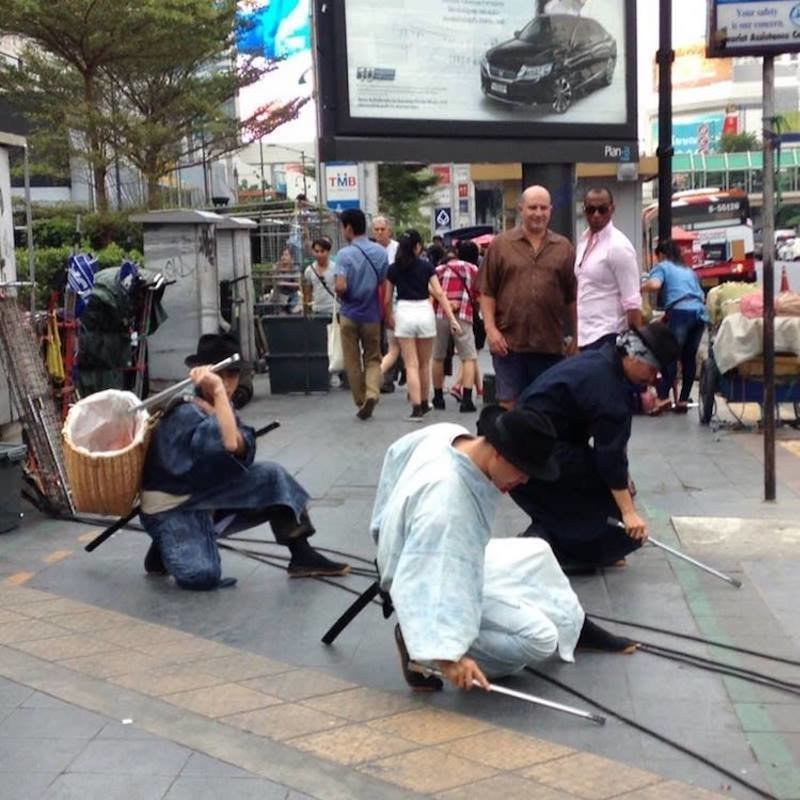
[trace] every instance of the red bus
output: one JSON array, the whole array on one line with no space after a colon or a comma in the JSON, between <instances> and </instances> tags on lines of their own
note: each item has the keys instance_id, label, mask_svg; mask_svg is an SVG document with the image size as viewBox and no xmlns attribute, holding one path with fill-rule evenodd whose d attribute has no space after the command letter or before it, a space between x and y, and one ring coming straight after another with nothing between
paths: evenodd
<instances>
[{"instance_id":1,"label":"red bus","mask_svg":"<svg viewBox=\"0 0 800 800\"><path fill-rule=\"evenodd\" d=\"M694 267L704 289L729 280L751 282L756 280L753 229L748 198L743 190L720 190L709 188L674 193L672 199L672 212L673 238L678 240L683 250L685 263ZM654 253L658 240L658 203L646 208L643 213L643 230L645 266L648 270L654 262Z\"/></svg>"}]
</instances>

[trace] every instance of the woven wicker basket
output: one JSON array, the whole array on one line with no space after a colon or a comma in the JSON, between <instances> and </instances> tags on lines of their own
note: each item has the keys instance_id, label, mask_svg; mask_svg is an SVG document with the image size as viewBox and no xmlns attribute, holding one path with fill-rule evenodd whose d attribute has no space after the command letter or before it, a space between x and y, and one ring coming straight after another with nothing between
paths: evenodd
<instances>
[{"instance_id":1,"label":"woven wicker basket","mask_svg":"<svg viewBox=\"0 0 800 800\"><path fill-rule=\"evenodd\" d=\"M73 406L69 413L62 432L65 466L75 507L79 511L104 515L123 516L129 513L134 506L140 490L143 469L150 439L156 420L148 416L146 412L137 412L136 431L131 444L121 449L105 451L92 451L74 442L72 435L76 415L89 413L94 418L99 403L103 403L103 395L114 395L114 401L119 402L120 396L127 395L125 402L138 403L138 398L131 393L108 390L88 397ZM90 400L95 410L90 410Z\"/></svg>"}]
</instances>

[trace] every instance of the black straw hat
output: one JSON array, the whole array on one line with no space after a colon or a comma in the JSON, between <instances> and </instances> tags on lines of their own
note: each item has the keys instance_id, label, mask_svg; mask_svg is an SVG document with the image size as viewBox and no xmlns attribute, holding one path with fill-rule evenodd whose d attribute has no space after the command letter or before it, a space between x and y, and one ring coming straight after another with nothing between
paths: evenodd
<instances>
[{"instance_id":1,"label":"black straw hat","mask_svg":"<svg viewBox=\"0 0 800 800\"><path fill-rule=\"evenodd\" d=\"M478 433L486 439L507 461L530 477L551 481L558 477L558 466L553 456L556 434L552 424L546 416L538 412L524 408L516 408L509 411L498 405L488 405L482 409L478 422Z\"/></svg>"},{"instance_id":2,"label":"black straw hat","mask_svg":"<svg viewBox=\"0 0 800 800\"><path fill-rule=\"evenodd\" d=\"M680 352L680 348L674 335L667 325L661 322L652 322L647 325L633 330L639 336L659 363L663 374L677 359Z\"/></svg>"},{"instance_id":3,"label":"black straw hat","mask_svg":"<svg viewBox=\"0 0 800 800\"><path fill-rule=\"evenodd\" d=\"M240 346L238 340L233 334L227 333L223 334L202 334L198 342L197 352L186 357L184 362L187 367L215 364L239 353ZM225 369L233 371L241 371L248 364L244 361L240 360L235 362Z\"/></svg>"}]
</instances>

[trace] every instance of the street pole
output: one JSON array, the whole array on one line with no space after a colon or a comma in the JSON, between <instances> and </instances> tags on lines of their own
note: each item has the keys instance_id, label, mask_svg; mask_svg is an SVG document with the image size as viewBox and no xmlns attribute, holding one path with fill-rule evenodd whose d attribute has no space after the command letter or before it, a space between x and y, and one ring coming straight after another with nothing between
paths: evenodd
<instances>
[{"instance_id":1,"label":"street pole","mask_svg":"<svg viewBox=\"0 0 800 800\"><path fill-rule=\"evenodd\" d=\"M763 346L764 378L763 404L764 444L764 495L766 501L775 501L776 495L775 431L776 426L775 409L774 319L775 315L774 298L774 260L775 250L774 217L775 184L774 137L775 93L774 82L774 56L766 55L763 59L763 219Z\"/></svg>"},{"instance_id":2,"label":"street pole","mask_svg":"<svg viewBox=\"0 0 800 800\"><path fill-rule=\"evenodd\" d=\"M672 47L672 15L671 0L659 0L659 50L657 56L659 79L659 128L658 161L658 241L663 242L671 238L672 218L671 202L672 194L672 83L671 70L674 54Z\"/></svg>"},{"instance_id":3,"label":"street pole","mask_svg":"<svg viewBox=\"0 0 800 800\"><path fill-rule=\"evenodd\" d=\"M303 192L306 197L306 201L308 199L307 192L308 192L307 181L306 169L305 158L305 154L304 150L301 150L301 166L303 177Z\"/></svg>"},{"instance_id":4,"label":"street pole","mask_svg":"<svg viewBox=\"0 0 800 800\"><path fill-rule=\"evenodd\" d=\"M263 142L263 138L259 137L260 164L261 190L261 199L263 204L265 200L265 180L264 165Z\"/></svg>"},{"instance_id":5,"label":"street pole","mask_svg":"<svg viewBox=\"0 0 800 800\"><path fill-rule=\"evenodd\" d=\"M31 283L30 308L31 314L34 314L36 310L36 299L35 282L36 276L32 216L29 155L27 141L23 148L23 157L25 206L26 214L26 231L28 258L28 279Z\"/></svg>"}]
</instances>

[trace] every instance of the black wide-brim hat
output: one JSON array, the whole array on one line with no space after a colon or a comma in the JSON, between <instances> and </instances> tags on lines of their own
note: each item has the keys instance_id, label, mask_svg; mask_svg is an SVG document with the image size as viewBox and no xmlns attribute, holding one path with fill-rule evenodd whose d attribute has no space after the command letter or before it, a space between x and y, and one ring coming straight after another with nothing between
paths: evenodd
<instances>
[{"instance_id":1,"label":"black wide-brim hat","mask_svg":"<svg viewBox=\"0 0 800 800\"><path fill-rule=\"evenodd\" d=\"M673 333L666 324L659 322L652 322L647 325L633 330L640 337L659 363L663 374L677 359L680 352L680 347Z\"/></svg>"},{"instance_id":2,"label":"black wide-brim hat","mask_svg":"<svg viewBox=\"0 0 800 800\"><path fill-rule=\"evenodd\" d=\"M538 412L524 408L518 408L507 410L498 405L488 405L482 409L478 422L478 433L486 439L507 461L530 477L553 482L559 475L558 465L553 455L556 438L555 430L548 417Z\"/></svg>"},{"instance_id":3,"label":"black wide-brim hat","mask_svg":"<svg viewBox=\"0 0 800 800\"><path fill-rule=\"evenodd\" d=\"M239 353L240 347L237 337L232 334L202 334L198 342L197 352L186 357L184 362L187 367L192 367L215 364ZM247 362L240 359L229 366L225 370L241 371L247 367Z\"/></svg>"}]
</instances>

